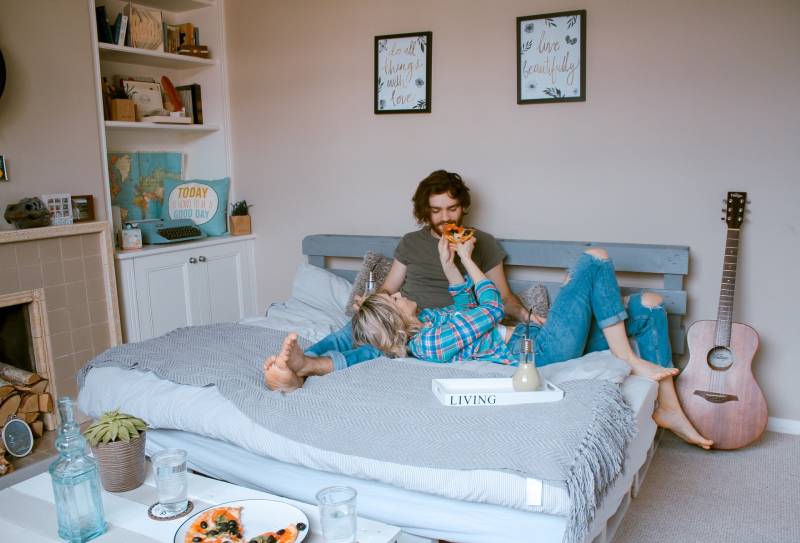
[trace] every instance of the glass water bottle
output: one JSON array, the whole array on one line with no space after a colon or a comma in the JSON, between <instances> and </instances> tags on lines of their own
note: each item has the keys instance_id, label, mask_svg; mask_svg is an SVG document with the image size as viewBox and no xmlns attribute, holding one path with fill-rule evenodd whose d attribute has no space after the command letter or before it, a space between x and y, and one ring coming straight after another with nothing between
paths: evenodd
<instances>
[{"instance_id":1,"label":"glass water bottle","mask_svg":"<svg viewBox=\"0 0 800 543\"><path fill-rule=\"evenodd\" d=\"M86 454L86 439L81 435L78 424L74 420L72 401L68 396L58 400L58 408L61 422L55 444L60 456L49 467L53 488L58 519L58 536L70 543L84 543L106 532L107 526L104 517L98 468L95 460Z\"/></svg>"},{"instance_id":2,"label":"glass water bottle","mask_svg":"<svg viewBox=\"0 0 800 543\"><path fill-rule=\"evenodd\" d=\"M374 293L376 289L376 283L374 277L373 271L370 269L368 276L365 286L364 297L368 296Z\"/></svg>"},{"instance_id":3,"label":"glass water bottle","mask_svg":"<svg viewBox=\"0 0 800 543\"><path fill-rule=\"evenodd\" d=\"M534 356L531 339L524 338L520 347L520 351L518 365L517 369L512 379L513 389L516 391L534 391L540 389L540 377L537 369L535 365Z\"/></svg>"}]
</instances>

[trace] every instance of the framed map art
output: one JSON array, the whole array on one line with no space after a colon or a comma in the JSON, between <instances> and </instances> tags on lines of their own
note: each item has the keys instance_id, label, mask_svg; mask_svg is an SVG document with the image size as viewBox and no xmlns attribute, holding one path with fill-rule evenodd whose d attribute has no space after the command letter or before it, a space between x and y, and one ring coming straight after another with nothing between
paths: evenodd
<instances>
[{"instance_id":1,"label":"framed map art","mask_svg":"<svg viewBox=\"0 0 800 543\"><path fill-rule=\"evenodd\" d=\"M573 11L521 17L517 18L517 104L580 101L586 101L586 84L585 80L586 66L586 10Z\"/></svg>"},{"instance_id":2,"label":"framed map art","mask_svg":"<svg viewBox=\"0 0 800 543\"><path fill-rule=\"evenodd\" d=\"M375 36L375 73L374 114L395 113L431 113L431 64L432 32L417 32L413 33Z\"/></svg>"}]
</instances>

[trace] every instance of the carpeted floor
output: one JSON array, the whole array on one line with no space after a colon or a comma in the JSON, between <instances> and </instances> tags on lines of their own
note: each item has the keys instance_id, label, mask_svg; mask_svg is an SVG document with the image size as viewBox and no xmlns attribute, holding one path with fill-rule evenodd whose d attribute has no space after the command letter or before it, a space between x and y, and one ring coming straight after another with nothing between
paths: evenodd
<instances>
[{"instance_id":1,"label":"carpeted floor","mask_svg":"<svg viewBox=\"0 0 800 543\"><path fill-rule=\"evenodd\" d=\"M669 432L665 432L638 497L632 503L614 539L614 543L751 543L800 543L800 436L767 432L757 444L738 451L707 451L685 444Z\"/></svg>"}]
</instances>

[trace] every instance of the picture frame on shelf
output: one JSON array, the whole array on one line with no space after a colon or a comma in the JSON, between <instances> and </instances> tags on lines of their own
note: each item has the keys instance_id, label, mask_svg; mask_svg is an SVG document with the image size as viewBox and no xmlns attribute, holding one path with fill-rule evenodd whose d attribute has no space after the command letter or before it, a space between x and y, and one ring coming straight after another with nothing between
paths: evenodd
<instances>
[{"instance_id":1,"label":"picture frame on shelf","mask_svg":"<svg viewBox=\"0 0 800 543\"><path fill-rule=\"evenodd\" d=\"M123 80L121 81L125 95L132 101L136 107L136 120L141 121L143 117L155 115L161 115L164 110L163 98L160 83L129 80Z\"/></svg>"},{"instance_id":2,"label":"picture frame on shelf","mask_svg":"<svg viewBox=\"0 0 800 543\"><path fill-rule=\"evenodd\" d=\"M431 113L432 36L431 31L374 36L374 69L375 73L374 92L374 114L409 113Z\"/></svg>"},{"instance_id":3,"label":"picture frame on shelf","mask_svg":"<svg viewBox=\"0 0 800 543\"><path fill-rule=\"evenodd\" d=\"M71 197L71 201L73 217L73 221L77 223L91 221L95 220L95 216L93 195L76 195Z\"/></svg>"},{"instance_id":4,"label":"picture frame on shelf","mask_svg":"<svg viewBox=\"0 0 800 543\"><path fill-rule=\"evenodd\" d=\"M192 119L193 124L203 124L202 100L201 95L201 86L195 83L189 85L177 86L176 90L179 94L184 105L186 116Z\"/></svg>"},{"instance_id":5,"label":"picture frame on shelf","mask_svg":"<svg viewBox=\"0 0 800 543\"><path fill-rule=\"evenodd\" d=\"M50 213L52 225L68 225L73 224L73 215L71 197L70 193L54 193L50 194L44 194L40 197Z\"/></svg>"},{"instance_id":6,"label":"picture frame on shelf","mask_svg":"<svg viewBox=\"0 0 800 543\"><path fill-rule=\"evenodd\" d=\"M586 9L554 13L517 17L516 21L517 49L517 104L523 104L586 101Z\"/></svg>"}]
</instances>

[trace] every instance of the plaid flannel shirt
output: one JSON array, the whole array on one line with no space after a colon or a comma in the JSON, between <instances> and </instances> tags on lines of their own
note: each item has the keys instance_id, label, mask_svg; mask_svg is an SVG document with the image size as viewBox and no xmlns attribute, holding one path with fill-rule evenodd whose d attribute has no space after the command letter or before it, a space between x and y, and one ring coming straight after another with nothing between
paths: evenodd
<instances>
[{"instance_id":1,"label":"plaid flannel shirt","mask_svg":"<svg viewBox=\"0 0 800 543\"><path fill-rule=\"evenodd\" d=\"M449 362L455 360L474 359L498 361L504 363L511 363L513 357L495 326L504 316L503 304L499 292L494 284L488 279L480 281L476 286L468 276L463 284L450 286L448 290L454 299L455 304L442 308L425 308L418 316L424 327L408 342L408 348L416 358L434 362Z\"/></svg>"}]
</instances>

